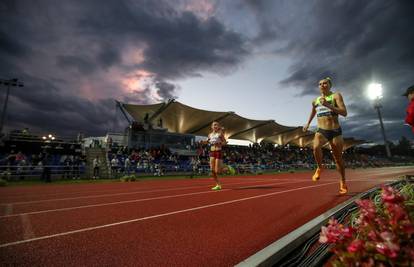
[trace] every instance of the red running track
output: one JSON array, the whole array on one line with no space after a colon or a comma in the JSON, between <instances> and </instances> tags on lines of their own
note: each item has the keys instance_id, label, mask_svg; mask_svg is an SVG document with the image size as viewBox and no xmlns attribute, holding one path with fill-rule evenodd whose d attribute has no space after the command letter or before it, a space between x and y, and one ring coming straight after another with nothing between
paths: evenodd
<instances>
[{"instance_id":1,"label":"red running track","mask_svg":"<svg viewBox=\"0 0 414 267\"><path fill-rule=\"evenodd\" d=\"M350 192L344 196L338 195L338 173L326 170L318 183L310 181L311 172L222 178L224 190L211 192L212 181L208 179L153 181L143 181L132 183L116 183L65 185L47 185L0 188L0 266L7 266L197 266L233 266L301 225L359 193L383 183L391 181L402 175L414 174L414 168L410 167L347 170Z\"/></svg>"}]
</instances>

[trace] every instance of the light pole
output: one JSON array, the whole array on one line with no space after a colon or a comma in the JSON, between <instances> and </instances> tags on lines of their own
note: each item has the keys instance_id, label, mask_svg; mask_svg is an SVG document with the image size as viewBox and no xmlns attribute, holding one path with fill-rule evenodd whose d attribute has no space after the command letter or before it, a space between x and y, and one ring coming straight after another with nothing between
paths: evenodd
<instances>
[{"instance_id":1,"label":"light pole","mask_svg":"<svg viewBox=\"0 0 414 267\"><path fill-rule=\"evenodd\" d=\"M4 85L8 87L7 88L5 100L1 116L0 127L0 136L3 136L3 129L6 112L7 108L8 100L10 92L10 87L22 87L24 86L22 82L18 82L18 79L16 78L7 80L3 79L0 79L0 85Z\"/></svg>"},{"instance_id":2,"label":"light pole","mask_svg":"<svg viewBox=\"0 0 414 267\"><path fill-rule=\"evenodd\" d=\"M384 127L380 109L382 106L379 100L383 97L382 92L382 85L378 83L371 83L368 87L368 95L373 101L374 99L374 107L377 111L378 116L383 137L386 151L387 158L391 158L391 152L387 140Z\"/></svg>"}]
</instances>

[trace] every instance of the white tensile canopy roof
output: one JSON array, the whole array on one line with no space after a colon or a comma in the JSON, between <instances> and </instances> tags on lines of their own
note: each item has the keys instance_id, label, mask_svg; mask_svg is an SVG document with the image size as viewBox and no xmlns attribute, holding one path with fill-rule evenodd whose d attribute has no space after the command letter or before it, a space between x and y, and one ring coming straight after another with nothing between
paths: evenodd
<instances>
[{"instance_id":1,"label":"white tensile canopy roof","mask_svg":"<svg viewBox=\"0 0 414 267\"><path fill-rule=\"evenodd\" d=\"M263 141L283 145L288 143L292 143L301 147L311 146L314 133L309 131L303 132L301 127L286 126L278 123L273 120L254 120L243 117L231 111L212 111L199 109L188 106L172 99L165 103L161 103L149 105L140 105L119 103L124 110L137 122L144 122L146 116L148 118L148 122L154 125L161 119L164 128L171 132L186 134L192 134L200 136L207 136L210 131L211 122L218 121L225 129L226 138L251 141L256 143Z\"/></svg>"}]
</instances>

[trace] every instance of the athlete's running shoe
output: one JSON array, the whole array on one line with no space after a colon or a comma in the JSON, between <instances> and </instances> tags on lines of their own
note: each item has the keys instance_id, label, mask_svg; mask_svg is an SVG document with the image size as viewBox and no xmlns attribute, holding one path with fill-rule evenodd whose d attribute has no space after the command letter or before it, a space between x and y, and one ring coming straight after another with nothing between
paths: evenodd
<instances>
[{"instance_id":1,"label":"athlete's running shoe","mask_svg":"<svg viewBox=\"0 0 414 267\"><path fill-rule=\"evenodd\" d=\"M213 190L221 190L222 189L220 185L217 184L215 187L211 188Z\"/></svg>"},{"instance_id":2,"label":"athlete's running shoe","mask_svg":"<svg viewBox=\"0 0 414 267\"><path fill-rule=\"evenodd\" d=\"M312 177L312 181L316 182L317 181L320 179L320 175L322 171L322 170L323 169L318 167L315 172L313 176Z\"/></svg>"},{"instance_id":3,"label":"athlete's running shoe","mask_svg":"<svg viewBox=\"0 0 414 267\"><path fill-rule=\"evenodd\" d=\"M340 185L339 194L340 194L342 195L347 193L348 191L348 189L345 183L346 182L340 181Z\"/></svg>"},{"instance_id":4,"label":"athlete's running shoe","mask_svg":"<svg viewBox=\"0 0 414 267\"><path fill-rule=\"evenodd\" d=\"M236 171L232 166L228 165L229 174L231 175L235 175Z\"/></svg>"}]
</instances>

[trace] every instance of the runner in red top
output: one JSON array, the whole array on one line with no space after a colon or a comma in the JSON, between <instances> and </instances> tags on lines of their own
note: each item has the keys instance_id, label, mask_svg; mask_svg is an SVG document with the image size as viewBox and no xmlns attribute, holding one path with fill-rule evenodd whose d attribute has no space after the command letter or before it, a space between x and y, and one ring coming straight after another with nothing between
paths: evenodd
<instances>
[{"instance_id":1,"label":"runner in red top","mask_svg":"<svg viewBox=\"0 0 414 267\"><path fill-rule=\"evenodd\" d=\"M412 127L412 131L414 132L414 85L410 87L409 87L403 95L407 97L409 101L409 104L406 110L407 116L406 114L405 122Z\"/></svg>"}]
</instances>

